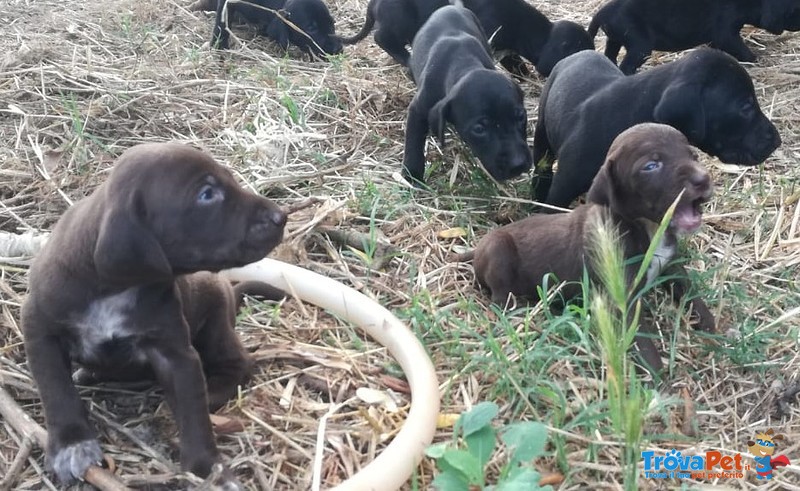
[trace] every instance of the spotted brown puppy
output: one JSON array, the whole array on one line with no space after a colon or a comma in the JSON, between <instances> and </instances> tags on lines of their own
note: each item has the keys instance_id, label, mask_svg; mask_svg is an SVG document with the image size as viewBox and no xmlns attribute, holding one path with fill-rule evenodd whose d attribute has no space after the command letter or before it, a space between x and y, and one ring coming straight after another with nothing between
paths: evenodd
<instances>
[{"instance_id":1,"label":"spotted brown puppy","mask_svg":"<svg viewBox=\"0 0 800 491\"><path fill-rule=\"evenodd\" d=\"M72 361L84 367L83 374L102 374L106 378L134 379L154 372L174 414L180 434L181 468L205 477L214 463L220 461L208 413L225 403L248 376L251 363L234 331L236 300L231 285L209 272L246 264L264 257L281 241L287 214L267 199L243 190L226 169L202 152L185 145L163 143L140 145L123 152L106 183L64 213L30 271L28 297L22 309L22 325L29 366L37 383L42 400L48 432L47 460L62 483L82 477L88 466L102 459L102 452L70 374ZM225 471L226 489L239 489L239 484Z\"/></svg>"},{"instance_id":2,"label":"spotted brown puppy","mask_svg":"<svg viewBox=\"0 0 800 491\"><path fill-rule=\"evenodd\" d=\"M579 282L587 265L591 236L601 218L605 218L618 228L625 259L640 258L628 263L626 274L630 284L661 220L672 203L683 192L668 228L661 241L647 274L648 283L656 279L677 253L677 236L694 232L701 224L701 205L711 196L711 182L709 176L700 166L685 137L675 129L665 125L647 123L634 126L618 136L609 149L606 159L589 192L589 202L566 214L541 214L532 216L492 231L481 240L474 251L463 256L462 261L473 257L477 282L490 291L493 303L506 304L509 294L531 300L538 300L538 289L545 276L551 274L558 280L567 282L562 292L567 299L581 294ZM702 330L714 330L714 318L702 300L694 297L691 301L692 312ZM679 299L685 295L689 285L682 267L678 265L671 265L670 275L674 298ZM661 367L661 359L651 339L640 336L636 341L646 362L657 370Z\"/></svg>"}]
</instances>

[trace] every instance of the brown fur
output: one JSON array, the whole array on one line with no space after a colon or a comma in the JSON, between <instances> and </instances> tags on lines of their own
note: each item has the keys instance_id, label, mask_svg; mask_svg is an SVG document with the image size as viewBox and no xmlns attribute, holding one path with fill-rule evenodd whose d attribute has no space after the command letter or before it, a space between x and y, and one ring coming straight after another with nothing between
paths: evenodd
<instances>
[{"instance_id":1,"label":"brown fur","mask_svg":"<svg viewBox=\"0 0 800 491\"><path fill-rule=\"evenodd\" d=\"M243 265L265 257L281 240L287 215L268 199L243 191L230 173L207 155L191 147L175 144L147 144L130 148L119 159L108 180L92 194L65 212L31 269L29 283L30 293L22 309L22 324L29 365L40 390L49 434L47 460L60 480L67 482L79 477L100 454L95 432L70 378L71 361L77 362L90 377L133 379L155 373L180 429L181 468L205 477L219 459L208 414L231 398L250 373L251 361L233 329L237 303L232 285L210 272ZM226 472L228 490L239 486Z\"/></svg>"},{"instance_id":2,"label":"brown fur","mask_svg":"<svg viewBox=\"0 0 800 491\"><path fill-rule=\"evenodd\" d=\"M661 243L670 248L675 248L678 229L699 226L699 212L692 211L710 196L711 186L709 176L699 165L685 137L678 131L665 125L647 123L632 127L615 139L605 161L588 194L589 203L579 207L570 213L557 215L546 214L534 215L490 232L479 243L474 252L474 268L478 283L489 289L494 303L505 304L510 294L531 300L539 300L537 289L545 275L552 274L560 281L568 281L561 293L568 299L580 295L580 282L587 260L590 235L601 217L608 216L619 231L625 259L644 255L649 246L653 233L669 207L684 189L684 193ZM713 330L715 320L701 299L692 299L691 305L702 329ZM655 370L661 367L660 356L651 340L641 337L636 341L645 359ZM682 267L676 266L671 269L680 279L673 281L673 294L677 299L685 295L688 285ZM633 263L627 269L628 283L632 282L639 264ZM643 168L652 162L661 162L660 169L646 172Z\"/></svg>"}]
</instances>

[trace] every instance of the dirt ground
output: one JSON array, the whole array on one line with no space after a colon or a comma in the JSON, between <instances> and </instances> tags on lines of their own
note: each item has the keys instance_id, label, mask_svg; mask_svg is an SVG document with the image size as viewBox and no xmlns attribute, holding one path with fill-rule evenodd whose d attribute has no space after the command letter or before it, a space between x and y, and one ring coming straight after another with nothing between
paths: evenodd
<instances>
[{"instance_id":1,"label":"dirt ground","mask_svg":"<svg viewBox=\"0 0 800 491\"><path fill-rule=\"evenodd\" d=\"M621 440L612 432L605 404L605 369L592 332L579 332L578 324L539 309L500 312L473 285L470 265L450 263L448 257L473 245L489 229L530 212L527 177L499 186L488 180L463 145L451 136L444 146L428 141L432 192L411 191L398 178L403 149L405 112L414 92L413 84L369 38L329 61L309 61L293 50L286 54L245 27L235 27L238 44L226 53L208 49L213 14L188 11L189 3L166 0L79 2L71 0L0 0L0 231L19 234L47 232L66 208L101 184L117 155L134 144L151 141L179 141L197 145L234 170L242 184L289 207L315 196L320 202L291 215L285 242L273 256L343 282L390 308L424 342L438 371L444 415L457 414L487 399L501 406L499 422L537 420L551 428L547 455L533 463L542 474L563 476L558 489L622 489ZM762 167L741 168L704 156L717 190L706 210L706 225L686 244L693 276L719 321L720 335L702 337L686 331L681 313L658 298L648 306L664 336L662 348L671 355L668 374L658 382L645 381L655 397L645 420L645 448L663 453L676 447L686 455L713 450L747 455L746 440L770 427L787 436L779 452L800 460L800 409L797 403L800 294L797 282L800 259L800 173L796 162L800 149L800 34L773 35L747 27L742 33L760 60L748 66L762 109L778 127L784 142ZM310 489L319 420L335 404L339 408L327 422L321 477L324 487L337 484L371 461L400 428L410 402L401 371L384 350L353 327L323 311L291 299L277 304L248 301L238 324L240 335L259 361L256 379L222 411L218 442L225 459L251 489ZM121 480L135 489L189 489L198 483L178 471L177 431L157 388L111 385L81 389L103 446ZM39 401L25 361L18 318L25 297L28 257L0 258L0 383L35 420L42 423ZM53 489L40 449L20 454L23 438L6 421L0 427L0 480L9 489ZM699 486L705 489L800 489L800 466L789 465L763 486L753 478L710 481L640 480L641 490ZM535 4L553 19L568 18L586 25L601 0L538 0ZM327 0L341 35L360 29L367 0ZM543 78L522 81L532 130ZM424 459L406 489L427 489L436 472L434 462ZM325 233L325 227L362 233L366 247L348 247ZM366 403L355 394L360 387L382 394L384 403ZM489 476L496 476L506 456L499 451L488 465ZM444 424L435 441L449 440L453 428ZM676 57L660 53L649 64L665 63Z\"/></svg>"}]
</instances>

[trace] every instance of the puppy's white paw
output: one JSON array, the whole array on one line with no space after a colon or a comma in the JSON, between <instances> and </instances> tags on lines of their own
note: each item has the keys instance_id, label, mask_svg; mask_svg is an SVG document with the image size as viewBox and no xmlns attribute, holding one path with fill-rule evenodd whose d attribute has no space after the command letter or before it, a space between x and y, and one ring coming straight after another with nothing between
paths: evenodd
<instances>
[{"instance_id":1,"label":"puppy's white paw","mask_svg":"<svg viewBox=\"0 0 800 491\"><path fill-rule=\"evenodd\" d=\"M98 379L94 373L90 370L86 368L82 367L74 372L72 376L73 383L77 385L92 385L96 383Z\"/></svg>"},{"instance_id":2,"label":"puppy's white paw","mask_svg":"<svg viewBox=\"0 0 800 491\"><path fill-rule=\"evenodd\" d=\"M100 446L96 440L92 439L78 442L63 448L54 455L51 462L51 466L60 482L64 483L68 483L82 478L89 466L102 461L103 455Z\"/></svg>"},{"instance_id":3,"label":"puppy's white paw","mask_svg":"<svg viewBox=\"0 0 800 491\"><path fill-rule=\"evenodd\" d=\"M245 491L244 485L235 480L226 480L225 482L221 483L220 488L223 491Z\"/></svg>"},{"instance_id":4,"label":"puppy's white paw","mask_svg":"<svg viewBox=\"0 0 800 491\"><path fill-rule=\"evenodd\" d=\"M235 478L231 470L220 463L213 464L211 475L205 481L211 483L211 489L218 491L245 491L246 488Z\"/></svg>"}]
</instances>

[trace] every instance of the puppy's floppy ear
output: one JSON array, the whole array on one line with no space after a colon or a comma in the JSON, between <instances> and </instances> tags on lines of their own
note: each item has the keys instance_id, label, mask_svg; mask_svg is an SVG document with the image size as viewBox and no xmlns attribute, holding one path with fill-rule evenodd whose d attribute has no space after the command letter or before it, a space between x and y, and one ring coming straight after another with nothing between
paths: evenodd
<instances>
[{"instance_id":1,"label":"puppy's floppy ear","mask_svg":"<svg viewBox=\"0 0 800 491\"><path fill-rule=\"evenodd\" d=\"M613 170L612 168L613 160L607 159L594 179L588 192L586 197L587 201L593 203L605 206L611 206L615 199L615 192Z\"/></svg>"},{"instance_id":2,"label":"puppy's floppy ear","mask_svg":"<svg viewBox=\"0 0 800 491\"><path fill-rule=\"evenodd\" d=\"M133 285L170 279L173 275L171 267L160 245L151 231L144 225L142 218L144 210L138 197L134 196L127 203L119 202L106 211L100 225L93 255L96 270L102 279L116 284Z\"/></svg>"},{"instance_id":3,"label":"puppy's floppy ear","mask_svg":"<svg viewBox=\"0 0 800 491\"><path fill-rule=\"evenodd\" d=\"M449 96L437 102L429 111L428 118L429 131L435 135L441 145L444 145L444 131L448 120L450 116L450 103L451 99Z\"/></svg>"},{"instance_id":4,"label":"puppy's floppy ear","mask_svg":"<svg viewBox=\"0 0 800 491\"><path fill-rule=\"evenodd\" d=\"M283 49L288 49L289 45L289 27L280 17L275 16L269 24L266 32L268 37L274 41ZM279 12L284 18L289 19L289 12L282 10Z\"/></svg>"},{"instance_id":5,"label":"puppy's floppy ear","mask_svg":"<svg viewBox=\"0 0 800 491\"><path fill-rule=\"evenodd\" d=\"M654 116L655 122L667 124L674 127L684 133L691 142L695 144L704 141L706 134L706 119L701 98L701 89L698 83L677 82L671 85L662 95L654 110Z\"/></svg>"}]
</instances>

